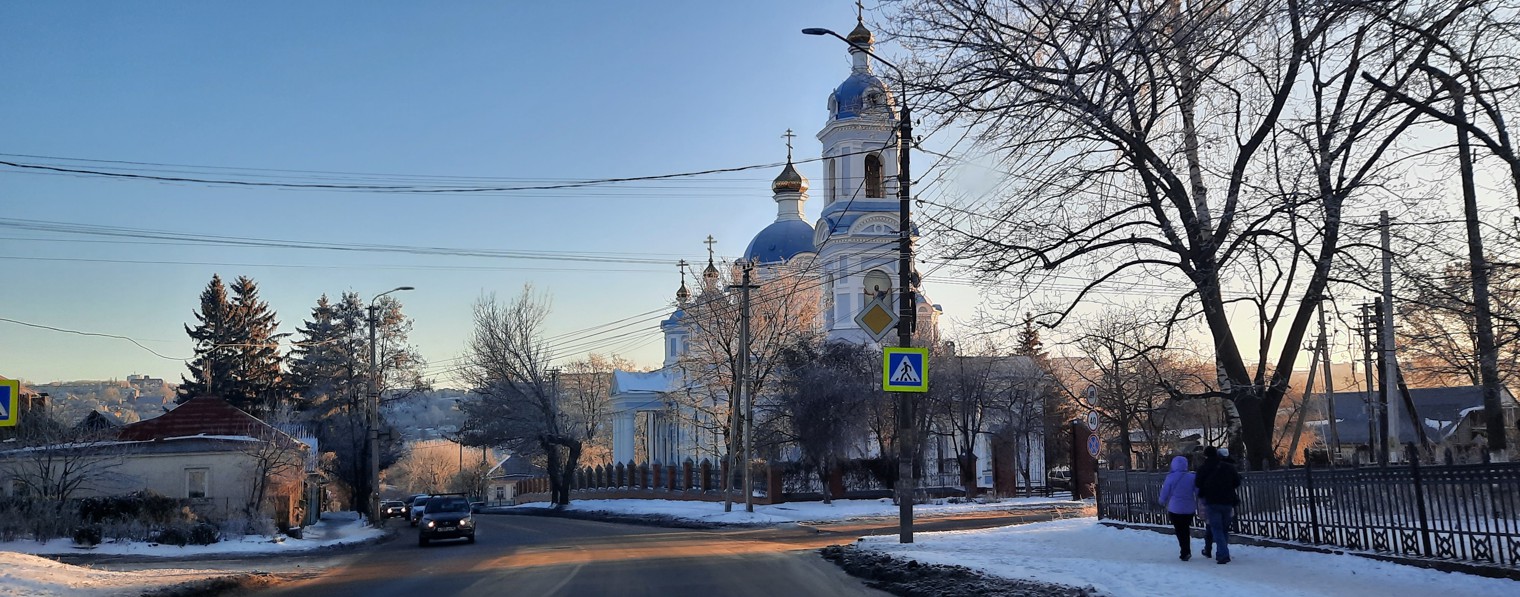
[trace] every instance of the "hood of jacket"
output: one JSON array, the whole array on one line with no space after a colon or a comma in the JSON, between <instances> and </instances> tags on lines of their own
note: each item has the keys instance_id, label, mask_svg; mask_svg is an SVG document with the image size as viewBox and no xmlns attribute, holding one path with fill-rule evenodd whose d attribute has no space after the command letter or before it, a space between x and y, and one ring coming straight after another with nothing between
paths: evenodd
<instances>
[{"instance_id":1,"label":"hood of jacket","mask_svg":"<svg viewBox=\"0 0 1520 597\"><path fill-rule=\"evenodd\" d=\"M1172 459L1170 467L1170 472L1182 472L1187 471L1189 462L1187 457L1183 456L1177 456Z\"/></svg>"}]
</instances>

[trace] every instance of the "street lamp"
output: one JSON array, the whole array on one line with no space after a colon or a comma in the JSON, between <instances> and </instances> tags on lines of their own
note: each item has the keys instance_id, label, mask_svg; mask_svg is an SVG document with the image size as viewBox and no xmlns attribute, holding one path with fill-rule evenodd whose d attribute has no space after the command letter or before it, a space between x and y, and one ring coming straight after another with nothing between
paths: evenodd
<instances>
[{"instance_id":1,"label":"street lamp","mask_svg":"<svg viewBox=\"0 0 1520 597\"><path fill-rule=\"evenodd\" d=\"M379 401L380 385L376 333L378 322L378 299L395 292L415 290L410 286L401 286L374 296L368 307L367 316L370 350L369 390L366 405L367 424L366 424L369 459L369 482L371 490L369 502L369 514L373 524L382 524L383 518L379 516L380 487L379 476Z\"/></svg>"},{"instance_id":2,"label":"street lamp","mask_svg":"<svg viewBox=\"0 0 1520 597\"><path fill-rule=\"evenodd\" d=\"M898 127L899 256L899 285L901 289L898 326L899 346L912 347L912 335L915 324L915 293L911 281L911 263L912 253L910 207L910 167L909 150L912 138L911 115L906 96L906 75L901 68L873 53L870 49L826 28L806 28L801 31L805 35L833 36L894 70L898 76L898 85L903 94L899 107ZM913 412L914 405L907 392L899 392L896 405L899 422L899 467L898 488L900 515L900 543L912 543L912 493L914 485L911 447Z\"/></svg>"}]
</instances>

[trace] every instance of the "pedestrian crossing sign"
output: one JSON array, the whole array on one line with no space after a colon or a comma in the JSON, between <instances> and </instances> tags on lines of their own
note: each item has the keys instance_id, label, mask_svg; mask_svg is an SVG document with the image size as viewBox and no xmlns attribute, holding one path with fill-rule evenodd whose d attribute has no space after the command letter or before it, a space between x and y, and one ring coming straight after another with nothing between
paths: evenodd
<instances>
[{"instance_id":1,"label":"pedestrian crossing sign","mask_svg":"<svg viewBox=\"0 0 1520 597\"><path fill-rule=\"evenodd\" d=\"M910 392L928 392L927 360L927 348L899 347L885 347L883 357L883 389L887 391Z\"/></svg>"},{"instance_id":2,"label":"pedestrian crossing sign","mask_svg":"<svg viewBox=\"0 0 1520 597\"><path fill-rule=\"evenodd\" d=\"M16 426L19 418L18 413L20 386L18 380L0 380L0 427Z\"/></svg>"}]
</instances>

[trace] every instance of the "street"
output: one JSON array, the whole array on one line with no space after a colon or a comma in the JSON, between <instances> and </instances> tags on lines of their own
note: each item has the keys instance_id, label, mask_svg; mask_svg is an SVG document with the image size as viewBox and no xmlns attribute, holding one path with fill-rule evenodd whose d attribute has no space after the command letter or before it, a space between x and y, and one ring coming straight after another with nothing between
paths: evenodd
<instances>
[{"instance_id":1,"label":"street","mask_svg":"<svg viewBox=\"0 0 1520 597\"><path fill-rule=\"evenodd\" d=\"M733 530L683 530L548 517L478 515L478 542L448 541L421 548L416 543L416 531L398 520L389 522L400 530L398 538L368 550L314 578L301 580L256 594L274 596L362 595L366 597L425 597L515 594L534 595L886 595L866 587L816 555L813 549L834 543L849 543L854 537L804 528Z\"/></svg>"}]
</instances>

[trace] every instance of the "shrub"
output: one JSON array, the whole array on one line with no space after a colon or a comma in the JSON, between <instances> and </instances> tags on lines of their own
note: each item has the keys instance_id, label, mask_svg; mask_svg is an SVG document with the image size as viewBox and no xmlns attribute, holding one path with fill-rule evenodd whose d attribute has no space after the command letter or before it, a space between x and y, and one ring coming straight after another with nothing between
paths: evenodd
<instances>
[{"instance_id":1,"label":"shrub","mask_svg":"<svg viewBox=\"0 0 1520 597\"><path fill-rule=\"evenodd\" d=\"M190 528L187 539L190 544L199 545L209 545L217 542L220 538L220 532L216 525L211 524L207 522L199 522Z\"/></svg>"},{"instance_id":2,"label":"shrub","mask_svg":"<svg viewBox=\"0 0 1520 597\"><path fill-rule=\"evenodd\" d=\"M76 545L87 546L94 546L100 544L102 540L102 530L100 526L91 524L78 527L74 531L73 536L73 540Z\"/></svg>"},{"instance_id":3,"label":"shrub","mask_svg":"<svg viewBox=\"0 0 1520 597\"><path fill-rule=\"evenodd\" d=\"M155 542L168 545L184 546L189 543L189 532L178 526L171 526L160 530L154 538Z\"/></svg>"}]
</instances>

